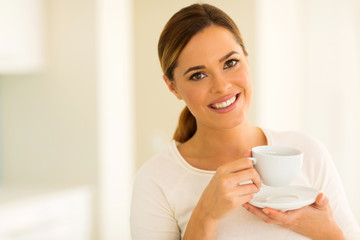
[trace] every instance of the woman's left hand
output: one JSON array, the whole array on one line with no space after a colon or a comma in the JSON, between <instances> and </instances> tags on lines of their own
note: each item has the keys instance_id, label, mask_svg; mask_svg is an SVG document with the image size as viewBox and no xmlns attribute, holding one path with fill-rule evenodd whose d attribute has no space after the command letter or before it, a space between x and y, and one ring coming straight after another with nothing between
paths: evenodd
<instances>
[{"instance_id":1,"label":"woman's left hand","mask_svg":"<svg viewBox=\"0 0 360 240\"><path fill-rule=\"evenodd\" d=\"M332 211L327 198L322 192L317 197L314 204L298 209L284 212L269 208L260 209L248 203L244 204L243 207L267 223L272 224L278 224L284 227L307 237L318 240L325 239L329 240L334 239L338 240L345 239L341 230L337 224L332 214Z\"/></svg>"}]
</instances>

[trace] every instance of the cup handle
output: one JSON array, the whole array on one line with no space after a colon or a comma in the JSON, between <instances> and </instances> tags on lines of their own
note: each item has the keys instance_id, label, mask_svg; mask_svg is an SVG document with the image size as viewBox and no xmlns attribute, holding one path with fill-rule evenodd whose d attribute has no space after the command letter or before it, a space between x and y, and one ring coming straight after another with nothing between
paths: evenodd
<instances>
[{"instance_id":1,"label":"cup handle","mask_svg":"<svg viewBox=\"0 0 360 240\"><path fill-rule=\"evenodd\" d=\"M249 157L249 158L253 163L253 165L255 165L257 161L256 160L254 157Z\"/></svg>"}]
</instances>

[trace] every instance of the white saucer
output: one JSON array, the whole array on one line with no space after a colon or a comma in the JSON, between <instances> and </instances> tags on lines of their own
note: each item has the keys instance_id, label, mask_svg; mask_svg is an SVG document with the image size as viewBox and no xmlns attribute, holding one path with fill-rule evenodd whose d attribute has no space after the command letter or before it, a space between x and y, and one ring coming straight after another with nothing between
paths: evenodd
<instances>
[{"instance_id":1,"label":"white saucer","mask_svg":"<svg viewBox=\"0 0 360 240\"><path fill-rule=\"evenodd\" d=\"M282 211L294 210L314 203L319 192L318 190L312 188L300 186L271 187L267 186L262 186L259 192L255 194L253 198L249 203L257 207L262 208L267 207L275 209Z\"/></svg>"}]
</instances>

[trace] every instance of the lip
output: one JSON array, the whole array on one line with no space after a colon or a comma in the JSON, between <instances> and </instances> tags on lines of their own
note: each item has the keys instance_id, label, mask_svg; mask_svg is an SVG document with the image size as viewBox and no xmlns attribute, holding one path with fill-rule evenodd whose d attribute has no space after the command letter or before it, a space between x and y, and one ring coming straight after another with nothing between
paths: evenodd
<instances>
[{"instance_id":1,"label":"lip","mask_svg":"<svg viewBox=\"0 0 360 240\"><path fill-rule=\"evenodd\" d=\"M231 94L224 97L218 99L210 103L208 106L218 103L224 102L230 99L239 94L240 93L233 93L235 94Z\"/></svg>"},{"instance_id":2,"label":"lip","mask_svg":"<svg viewBox=\"0 0 360 240\"><path fill-rule=\"evenodd\" d=\"M234 109L238 105L240 97L241 97L241 93L239 92L237 93L231 94L224 97L218 99L214 101L208 105L208 108L214 112L219 113L226 113ZM224 102L234 97L235 96L237 96L235 102L228 106L229 107L219 109L215 109L210 106L217 103L219 103Z\"/></svg>"}]
</instances>

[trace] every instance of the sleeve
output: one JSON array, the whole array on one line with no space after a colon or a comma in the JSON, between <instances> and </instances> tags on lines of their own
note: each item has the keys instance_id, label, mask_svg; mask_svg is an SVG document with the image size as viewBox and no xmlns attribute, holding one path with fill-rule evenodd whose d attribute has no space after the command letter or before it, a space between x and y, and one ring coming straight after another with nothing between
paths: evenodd
<instances>
[{"instance_id":1,"label":"sleeve","mask_svg":"<svg viewBox=\"0 0 360 240\"><path fill-rule=\"evenodd\" d=\"M319 170L318 175L314 178L316 179L315 183L317 188L324 193L325 193L328 198L333 211L333 214L336 220L343 232L347 240L360 240L360 231L359 226L354 217L351 210L344 190L339 176L331 157L324 145L320 144L319 145L322 153L322 157L318 163L321 164L316 168Z\"/></svg>"},{"instance_id":2,"label":"sleeve","mask_svg":"<svg viewBox=\"0 0 360 240\"><path fill-rule=\"evenodd\" d=\"M132 198L130 222L132 239L135 240L177 240L181 239L180 231L176 220L174 216L174 212L171 208L169 203L164 193L159 185L149 176L144 175L144 173L139 172L134 182L133 189L133 194Z\"/></svg>"}]
</instances>

